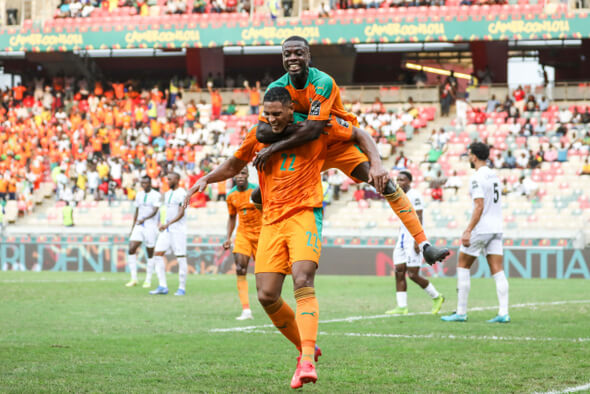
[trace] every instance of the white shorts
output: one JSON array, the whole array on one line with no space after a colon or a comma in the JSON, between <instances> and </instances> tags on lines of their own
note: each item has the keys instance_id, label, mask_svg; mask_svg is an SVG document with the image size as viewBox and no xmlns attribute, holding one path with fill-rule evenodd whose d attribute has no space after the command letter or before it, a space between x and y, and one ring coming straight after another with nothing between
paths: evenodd
<instances>
[{"instance_id":1,"label":"white shorts","mask_svg":"<svg viewBox=\"0 0 590 394\"><path fill-rule=\"evenodd\" d=\"M460 252L474 257L478 257L481 254L485 256L490 255L503 255L503 239L501 233L496 233L492 234L472 234L469 247L460 246Z\"/></svg>"},{"instance_id":2,"label":"white shorts","mask_svg":"<svg viewBox=\"0 0 590 394\"><path fill-rule=\"evenodd\" d=\"M144 243L145 246L149 248L153 248L156 243L156 240L158 236L158 228L155 226L151 226L143 224L144 225L135 225L132 230L132 232L130 237L130 241L136 241Z\"/></svg>"},{"instance_id":3,"label":"white shorts","mask_svg":"<svg viewBox=\"0 0 590 394\"><path fill-rule=\"evenodd\" d=\"M155 252L167 252L170 248L175 256L186 256L186 248L187 240L186 233L182 232L169 231L165 230L165 231L159 233L156 244L155 248Z\"/></svg>"},{"instance_id":4,"label":"white shorts","mask_svg":"<svg viewBox=\"0 0 590 394\"><path fill-rule=\"evenodd\" d=\"M416 253L414 249L414 245L415 241L411 237L406 234L402 234L399 238L393 253L393 261L395 265L406 264L407 267L421 267L422 261L422 253Z\"/></svg>"}]
</instances>

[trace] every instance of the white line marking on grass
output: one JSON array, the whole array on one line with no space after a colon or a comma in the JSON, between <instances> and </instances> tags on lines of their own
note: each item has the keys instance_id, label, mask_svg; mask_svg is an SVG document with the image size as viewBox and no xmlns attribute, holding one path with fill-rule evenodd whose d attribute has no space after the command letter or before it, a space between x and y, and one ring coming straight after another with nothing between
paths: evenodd
<instances>
[{"instance_id":1,"label":"white line marking on grass","mask_svg":"<svg viewBox=\"0 0 590 394\"><path fill-rule=\"evenodd\" d=\"M431 315L431 312L418 312L414 313L409 313L405 315L388 315L384 314L367 316L355 316L325 320L321 320L319 323L324 324L329 323L352 322L362 320L370 320L374 319L404 317L423 315ZM590 303L590 300L569 300L564 301L543 302L533 303L524 303L511 305L510 308L525 308L539 306L571 304L581 304ZM208 330L210 332L233 332L250 331L261 328L274 327L270 325L263 325L240 327L220 328ZM497 309L497 306L489 306L485 307L476 307L469 309L469 312L474 312L492 310Z\"/></svg>"},{"instance_id":2,"label":"white line marking on grass","mask_svg":"<svg viewBox=\"0 0 590 394\"><path fill-rule=\"evenodd\" d=\"M119 278L106 278L102 277L97 279L80 279L66 280L62 279L56 280L44 279L22 280L0 280L0 283L82 283L91 282L114 281L120 281L123 283L124 281Z\"/></svg>"},{"instance_id":3,"label":"white line marking on grass","mask_svg":"<svg viewBox=\"0 0 590 394\"><path fill-rule=\"evenodd\" d=\"M521 337L499 336L477 336L473 335L467 336L448 334L450 335L440 335L432 333L428 334L393 334L371 333L333 333L321 331L318 335L321 336L335 336L358 337L384 338L399 339L439 339L462 340L498 341L510 341L533 342L571 342L575 343L590 342L590 338L566 338L544 337ZM280 332L276 330L272 331L256 329L257 330L244 331L248 333L269 334L280 334Z\"/></svg>"},{"instance_id":4,"label":"white line marking on grass","mask_svg":"<svg viewBox=\"0 0 590 394\"><path fill-rule=\"evenodd\" d=\"M590 389L590 383L587 384L573 387L572 387L557 391L552 391L544 393L542 394L555 394L570 393L577 392L585 390Z\"/></svg>"}]
</instances>

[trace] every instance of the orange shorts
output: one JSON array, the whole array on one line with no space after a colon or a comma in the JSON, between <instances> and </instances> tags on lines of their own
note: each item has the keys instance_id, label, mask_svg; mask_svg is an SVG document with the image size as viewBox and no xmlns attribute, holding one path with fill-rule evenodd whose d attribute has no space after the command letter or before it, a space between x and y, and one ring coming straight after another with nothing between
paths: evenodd
<instances>
[{"instance_id":1,"label":"orange shorts","mask_svg":"<svg viewBox=\"0 0 590 394\"><path fill-rule=\"evenodd\" d=\"M358 165L364 162L369 162L368 157L361 151L359 147L352 142L346 141L344 142L337 142L328 146L327 156L323 166L322 171L332 168L337 168L343 172L357 183L361 183L363 181L353 178L351 174Z\"/></svg>"},{"instance_id":2,"label":"orange shorts","mask_svg":"<svg viewBox=\"0 0 590 394\"><path fill-rule=\"evenodd\" d=\"M312 208L303 210L284 220L268 225L262 225L259 241L261 246L256 256L255 273L263 273L270 272L275 273L290 274L293 263L299 261L312 261L318 264L321 253L321 238L323 213L321 208Z\"/></svg>"},{"instance_id":3,"label":"orange shorts","mask_svg":"<svg viewBox=\"0 0 590 394\"><path fill-rule=\"evenodd\" d=\"M242 231L237 231L234 243L233 253L238 253L250 257L255 257L257 252L257 247L259 238L259 234L255 233L250 233Z\"/></svg>"}]
</instances>

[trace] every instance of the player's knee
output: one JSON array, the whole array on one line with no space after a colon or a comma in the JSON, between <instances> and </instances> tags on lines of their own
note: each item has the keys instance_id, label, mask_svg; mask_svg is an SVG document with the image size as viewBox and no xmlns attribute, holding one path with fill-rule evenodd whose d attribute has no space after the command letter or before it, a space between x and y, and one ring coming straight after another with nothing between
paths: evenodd
<instances>
[{"instance_id":1,"label":"player's knee","mask_svg":"<svg viewBox=\"0 0 590 394\"><path fill-rule=\"evenodd\" d=\"M264 289L258 289L257 293L258 299L261 305L264 306L272 305L274 303L279 299L280 295L280 293L278 293Z\"/></svg>"},{"instance_id":2,"label":"player's knee","mask_svg":"<svg viewBox=\"0 0 590 394\"><path fill-rule=\"evenodd\" d=\"M408 274L409 278L413 281L416 282L420 277L419 272L411 271L409 271Z\"/></svg>"},{"instance_id":3,"label":"player's knee","mask_svg":"<svg viewBox=\"0 0 590 394\"><path fill-rule=\"evenodd\" d=\"M247 274L247 265L241 265L240 263L236 263L236 274L240 276L243 276Z\"/></svg>"},{"instance_id":4,"label":"player's knee","mask_svg":"<svg viewBox=\"0 0 590 394\"><path fill-rule=\"evenodd\" d=\"M351 173L351 176L362 181L367 182L368 182L369 178L370 164L369 162L363 162L359 164L358 164Z\"/></svg>"},{"instance_id":5,"label":"player's knee","mask_svg":"<svg viewBox=\"0 0 590 394\"><path fill-rule=\"evenodd\" d=\"M293 285L295 290L306 287L314 287L314 276L312 275L300 275L298 276L293 278Z\"/></svg>"}]
</instances>

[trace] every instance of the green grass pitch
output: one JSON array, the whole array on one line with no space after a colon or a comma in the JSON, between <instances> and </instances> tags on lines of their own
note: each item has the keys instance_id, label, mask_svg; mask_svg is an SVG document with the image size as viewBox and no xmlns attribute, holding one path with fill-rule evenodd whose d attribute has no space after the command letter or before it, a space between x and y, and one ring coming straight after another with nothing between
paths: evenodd
<instances>
[{"instance_id":1,"label":"green grass pitch","mask_svg":"<svg viewBox=\"0 0 590 394\"><path fill-rule=\"evenodd\" d=\"M123 274L0 272L0 392L224 392L288 392L297 354L291 344L276 332L256 300L253 276L249 275L250 298L255 320L242 322L234 320L240 311L234 276L189 276L186 297L149 296L144 288L124 288L128 276ZM479 309L470 311L468 323L443 323L438 316L428 315L432 301L414 283L408 282L408 300L411 316L397 317L378 316L395 305L394 279L389 277L318 276L316 286L320 307L320 328L319 343L324 353L318 364L318 383L304 386L304 391L333 393L386 392L406 393L415 392L542 392L590 384L590 294L588 282L583 280L535 280L509 279L512 323L492 326L484 321L496 315L497 298L493 279L472 279L469 307ZM442 313L452 312L456 304L455 279L434 279L433 283L447 298ZM293 306L292 287L288 277L283 296ZM171 294L176 290L177 276L168 275ZM251 330L236 331L232 328L254 326Z\"/></svg>"}]
</instances>

